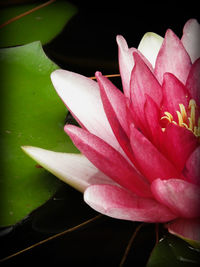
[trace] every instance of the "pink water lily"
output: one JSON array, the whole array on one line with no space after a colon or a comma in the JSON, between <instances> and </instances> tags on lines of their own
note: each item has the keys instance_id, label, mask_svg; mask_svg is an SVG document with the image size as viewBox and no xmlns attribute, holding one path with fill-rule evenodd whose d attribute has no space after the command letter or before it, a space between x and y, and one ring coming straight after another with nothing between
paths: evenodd
<instances>
[{"instance_id":1,"label":"pink water lily","mask_svg":"<svg viewBox=\"0 0 200 267\"><path fill-rule=\"evenodd\" d=\"M123 36L117 36L117 42L119 50L119 65L123 88L123 93L104 76L100 72L96 72L97 82L78 74L63 70L56 70L51 76L54 87L65 104L77 120L81 126L66 125L64 129L82 154L71 154L55 152L33 147L23 147L25 151L41 165L72 186L84 193L84 200L94 209L103 214L116 218L135 221L167 223L168 230L172 233L191 240L200 241L200 128L200 26L195 19L191 19L184 26L182 38L180 40L170 28L163 38L154 33L146 33L140 43L138 49L129 48Z\"/></svg>"}]
</instances>

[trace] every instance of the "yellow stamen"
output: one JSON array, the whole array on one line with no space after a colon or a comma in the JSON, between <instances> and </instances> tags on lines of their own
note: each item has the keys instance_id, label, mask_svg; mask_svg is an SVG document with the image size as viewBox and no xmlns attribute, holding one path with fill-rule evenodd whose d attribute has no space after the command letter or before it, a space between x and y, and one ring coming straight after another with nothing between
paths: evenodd
<instances>
[{"instance_id":1,"label":"yellow stamen","mask_svg":"<svg viewBox=\"0 0 200 267\"><path fill-rule=\"evenodd\" d=\"M173 116L168 112L163 113L167 116L168 116L169 120L172 121L173 121Z\"/></svg>"},{"instance_id":2,"label":"yellow stamen","mask_svg":"<svg viewBox=\"0 0 200 267\"><path fill-rule=\"evenodd\" d=\"M185 106L183 104L179 104L180 111L176 111L178 119L178 121L176 121L174 120L172 115L168 111L164 112L165 116L161 117L161 120L165 119L168 120L169 123L172 123L178 125L187 129L191 131L195 136L199 138L200 136L200 118L198 118L198 123L197 120L196 116L197 112L197 105L194 99L190 99L188 107L186 112L186 110ZM162 128L163 133L164 132L166 128Z\"/></svg>"},{"instance_id":3,"label":"yellow stamen","mask_svg":"<svg viewBox=\"0 0 200 267\"><path fill-rule=\"evenodd\" d=\"M182 116L184 123L186 121L187 115L185 108L186 107L182 104L179 104L180 110L180 112Z\"/></svg>"},{"instance_id":4,"label":"yellow stamen","mask_svg":"<svg viewBox=\"0 0 200 267\"><path fill-rule=\"evenodd\" d=\"M192 130L193 130L193 123L191 118L190 117L188 118L189 124L189 129Z\"/></svg>"},{"instance_id":5,"label":"yellow stamen","mask_svg":"<svg viewBox=\"0 0 200 267\"><path fill-rule=\"evenodd\" d=\"M182 123L182 125L180 126L184 127L188 129L189 128L187 124L186 123Z\"/></svg>"},{"instance_id":6,"label":"yellow stamen","mask_svg":"<svg viewBox=\"0 0 200 267\"><path fill-rule=\"evenodd\" d=\"M183 118L181 113L178 111L176 111L178 116L178 122L179 126L182 126L183 122Z\"/></svg>"},{"instance_id":7,"label":"yellow stamen","mask_svg":"<svg viewBox=\"0 0 200 267\"><path fill-rule=\"evenodd\" d=\"M189 107L188 107L190 111L190 117L193 125L195 125L195 112L197 105L196 107L196 103L195 100L191 99L189 102Z\"/></svg>"},{"instance_id":8,"label":"yellow stamen","mask_svg":"<svg viewBox=\"0 0 200 267\"><path fill-rule=\"evenodd\" d=\"M173 120L173 116L170 114L172 113L166 112L163 113L167 116L165 116L161 117L161 121L162 119L166 119L170 122L174 121Z\"/></svg>"}]
</instances>

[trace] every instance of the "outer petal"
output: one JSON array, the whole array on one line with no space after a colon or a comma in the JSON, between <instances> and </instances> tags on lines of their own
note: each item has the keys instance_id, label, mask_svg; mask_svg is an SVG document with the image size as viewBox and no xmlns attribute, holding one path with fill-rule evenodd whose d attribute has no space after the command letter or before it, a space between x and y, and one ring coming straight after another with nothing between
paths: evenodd
<instances>
[{"instance_id":1,"label":"outer petal","mask_svg":"<svg viewBox=\"0 0 200 267\"><path fill-rule=\"evenodd\" d=\"M197 58L199 58L200 56L200 26L196 19L190 19L185 25L183 29L183 35L181 40L193 63Z\"/></svg>"},{"instance_id":2,"label":"outer petal","mask_svg":"<svg viewBox=\"0 0 200 267\"><path fill-rule=\"evenodd\" d=\"M198 140L191 131L190 131L185 128L175 125L171 122L167 127L164 133L161 134L162 139L162 143L161 145L163 154L173 163L180 172L182 171L185 165L186 161L192 152L194 151L198 144Z\"/></svg>"},{"instance_id":3,"label":"outer petal","mask_svg":"<svg viewBox=\"0 0 200 267\"><path fill-rule=\"evenodd\" d=\"M180 218L173 221L166 225L170 233L178 236L184 239L192 245L195 246L200 247L200 220L199 218L191 219L186 219ZM195 241L197 242L194 242Z\"/></svg>"},{"instance_id":4,"label":"outer petal","mask_svg":"<svg viewBox=\"0 0 200 267\"><path fill-rule=\"evenodd\" d=\"M186 178L187 176L188 181L195 184L200 185L200 147L199 145L191 154L187 161L185 165L185 167L183 171L183 174Z\"/></svg>"},{"instance_id":5,"label":"outer petal","mask_svg":"<svg viewBox=\"0 0 200 267\"><path fill-rule=\"evenodd\" d=\"M81 154L75 154L55 152L35 147L25 146L21 149L33 159L50 172L63 181L76 189L82 192L89 186L93 184L99 184L103 183L104 184L109 183L114 184L114 182L104 174L97 169L88 159Z\"/></svg>"},{"instance_id":6,"label":"outer petal","mask_svg":"<svg viewBox=\"0 0 200 267\"><path fill-rule=\"evenodd\" d=\"M84 199L88 205L89 205L94 209L101 213L115 218L134 221L153 222L166 222L177 217L166 207L152 199L139 197L131 192L117 186L107 185L95 185L88 188L87 189L84 194Z\"/></svg>"},{"instance_id":7,"label":"outer petal","mask_svg":"<svg viewBox=\"0 0 200 267\"><path fill-rule=\"evenodd\" d=\"M92 133L98 136L103 139L114 147L119 149L119 144L114 136L105 114L101 100L99 88L97 82L78 74L71 72L63 70L56 70L51 74L51 78L54 86L57 92L61 98L68 108L83 126Z\"/></svg>"},{"instance_id":8,"label":"outer petal","mask_svg":"<svg viewBox=\"0 0 200 267\"><path fill-rule=\"evenodd\" d=\"M155 33L151 32L147 32L143 37L139 44L138 49L149 61L152 65L154 69L155 65L155 64L157 56L161 46L164 39L162 37Z\"/></svg>"},{"instance_id":9,"label":"outer petal","mask_svg":"<svg viewBox=\"0 0 200 267\"><path fill-rule=\"evenodd\" d=\"M135 164L142 174L150 181L152 181L158 177L162 179L169 179L173 177L175 176L173 175L178 175L177 171L173 165L162 155L152 143L139 132L136 128L132 127L131 128L131 140L130 138L132 148L134 155L135 160Z\"/></svg>"},{"instance_id":10,"label":"outer petal","mask_svg":"<svg viewBox=\"0 0 200 267\"><path fill-rule=\"evenodd\" d=\"M110 81L99 72L97 72L96 75L100 89L101 93L101 96L105 112L110 124L113 131L120 145L124 150L127 155L131 160L132 157L132 152L129 139L128 137L129 133L129 126L127 122L127 109L126 98L121 91L114 86Z\"/></svg>"},{"instance_id":11,"label":"outer petal","mask_svg":"<svg viewBox=\"0 0 200 267\"><path fill-rule=\"evenodd\" d=\"M139 120L140 121L138 127L144 130L146 122L144 114L144 107L146 100L146 95L149 95L156 103L159 107L162 100L162 92L161 87L151 71L145 63L138 54L134 53L135 65L131 75L131 95L132 107L136 116Z\"/></svg>"},{"instance_id":12,"label":"outer petal","mask_svg":"<svg viewBox=\"0 0 200 267\"><path fill-rule=\"evenodd\" d=\"M162 83L164 73L169 72L173 74L184 84L185 84L191 65L191 61L190 58L181 42L177 36L170 30L169 29L166 33L162 46L158 54L155 66L155 74L161 85Z\"/></svg>"},{"instance_id":13,"label":"outer petal","mask_svg":"<svg viewBox=\"0 0 200 267\"><path fill-rule=\"evenodd\" d=\"M118 49L119 59L119 66L122 82L124 92L125 96L129 98L130 100L130 87L131 73L135 63L134 62L133 53L137 53L142 59L152 72L153 70L151 63L148 60L140 51L135 48L128 48L128 46L125 39L120 35L118 35L117 38Z\"/></svg>"},{"instance_id":14,"label":"outer petal","mask_svg":"<svg viewBox=\"0 0 200 267\"><path fill-rule=\"evenodd\" d=\"M122 92L117 88L116 88L114 84L105 77L99 72L96 72L96 75L98 83L100 88L101 96L105 112L111 126L113 128L112 126L114 121L112 120L113 116L117 124L119 124L128 135L129 129L129 125L127 125L126 115L127 111L126 102L126 98Z\"/></svg>"},{"instance_id":15,"label":"outer petal","mask_svg":"<svg viewBox=\"0 0 200 267\"><path fill-rule=\"evenodd\" d=\"M192 66L189 74L188 77L186 84L186 88L187 88L191 95L192 99L194 99L200 108L200 57ZM200 51L200 48L199 49Z\"/></svg>"},{"instance_id":16,"label":"outer petal","mask_svg":"<svg viewBox=\"0 0 200 267\"><path fill-rule=\"evenodd\" d=\"M133 53L136 49L135 48L131 48L129 49L125 39L120 35L118 35L116 41L117 39L118 48L119 66L121 76L123 87L124 93L126 97L130 98L130 82L131 72L133 68L134 64Z\"/></svg>"},{"instance_id":17,"label":"outer petal","mask_svg":"<svg viewBox=\"0 0 200 267\"><path fill-rule=\"evenodd\" d=\"M159 202L168 207L176 214L181 217L188 218L192 218L199 217L200 215L200 211L199 207L200 201L200 187L182 180L178 179L173 179L165 180L157 179L155 180L154 180L151 186L152 191L155 197Z\"/></svg>"},{"instance_id":18,"label":"outer petal","mask_svg":"<svg viewBox=\"0 0 200 267\"><path fill-rule=\"evenodd\" d=\"M65 126L65 130L69 135L74 143L81 152L100 170L116 182L122 186L136 193L141 196L148 196L148 197L152 196L149 185L145 179L138 173L136 171L118 152L109 145L102 140L88 132L82 129L71 125Z\"/></svg>"}]
</instances>

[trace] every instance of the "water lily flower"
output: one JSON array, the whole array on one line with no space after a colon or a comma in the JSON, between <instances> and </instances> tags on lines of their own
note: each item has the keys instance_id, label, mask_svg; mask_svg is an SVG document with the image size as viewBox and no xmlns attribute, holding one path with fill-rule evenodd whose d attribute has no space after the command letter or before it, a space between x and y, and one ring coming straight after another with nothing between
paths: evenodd
<instances>
[{"instance_id":1,"label":"water lily flower","mask_svg":"<svg viewBox=\"0 0 200 267\"><path fill-rule=\"evenodd\" d=\"M80 150L81 154L72 154L55 152L35 147L23 147L24 151L45 168L67 183L84 193L84 199L89 206L101 213L116 218L134 221L166 223L169 232L183 237L189 240L200 241L200 128L200 25L195 19L191 19L184 25L182 39L178 38L172 30L168 29L164 38L154 33L146 33L142 39L138 48L129 48L123 36L117 36L117 41L119 52L119 66L123 89L123 93L108 79L99 72L96 73L97 82L81 75L69 71L61 70L54 71L51 76L54 87L62 100L82 127L67 125L63 128L71 138L76 147Z\"/></svg>"}]
</instances>

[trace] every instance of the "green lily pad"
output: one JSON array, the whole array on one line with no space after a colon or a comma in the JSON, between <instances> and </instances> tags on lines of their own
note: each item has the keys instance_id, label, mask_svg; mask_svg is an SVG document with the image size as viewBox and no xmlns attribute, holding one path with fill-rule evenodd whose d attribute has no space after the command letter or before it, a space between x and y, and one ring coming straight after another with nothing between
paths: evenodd
<instances>
[{"instance_id":1,"label":"green lily pad","mask_svg":"<svg viewBox=\"0 0 200 267\"><path fill-rule=\"evenodd\" d=\"M70 19L77 11L75 6L65 1L55 1L49 5L44 7L17 20L7 25L0 29L1 42L0 46L5 47L26 44L35 41L41 41L42 44L45 44L51 41L55 36L59 34L66 24ZM6 22L10 19L17 16L38 6L38 3L34 4L30 4L15 6L8 7L0 10L0 25Z\"/></svg>"},{"instance_id":2,"label":"green lily pad","mask_svg":"<svg viewBox=\"0 0 200 267\"><path fill-rule=\"evenodd\" d=\"M189 246L186 242L179 238L169 234L170 235L168 235L161 239L154 249L148 262L147 267L161 267L159 266L166 267L170 266L173 267L184 267L199 266L200 262L200 251Z\"/></svg>"},{"instance_id":3,"label":"green lily pad","mask_svg":"<svg viewBox=\"0 0 200 267\"><path fill-rule=\"evenodd\" d=\"M67 111L64 105L57 95L51 83L50 77L50 73L59 67L48 59L43 51L40 42L33 42L33 43L18 47L1 49L0 52L0 86L1 84L0 97L1 105L0 142L1 152L0 199L1 207L0 226L5 226L14 224L22 219L33 210L48 200L57 189L60 183L55 177L36 165L21 149L21 145L30 145L37 146L52 150L64 152L75 152L77 151L69 138L64 132L63 128Z\"/></svg>"}]
</instances>

